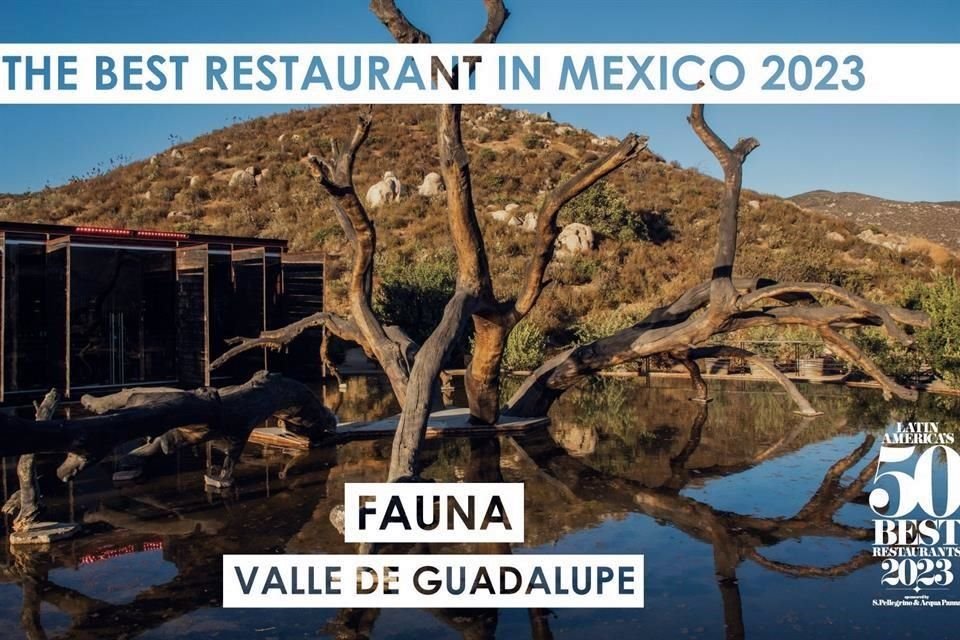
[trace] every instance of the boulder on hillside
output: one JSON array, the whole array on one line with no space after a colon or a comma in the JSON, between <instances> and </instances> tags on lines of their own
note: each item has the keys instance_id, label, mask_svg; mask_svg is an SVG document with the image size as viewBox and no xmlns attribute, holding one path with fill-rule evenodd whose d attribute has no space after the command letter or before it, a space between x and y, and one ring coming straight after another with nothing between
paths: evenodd
<instances>
[{"instance_id":1,"label":"boulder on hillside","mask_svg":"<svg viewBox=\"0 0 960 640\"><path fill-rule=\"evenodd\" d=\"M445 188L442 177L437 172L430 172L425 176L421 185L419 186L418 191L419 195L430 198L435 197L441 194L445 191Z\"/></svg>"},{"instance_id":2,"label":"boulder on hillside","mask_svg":"<svg viewBox=\"0 0 960 640\"><path fill-rule=\"evenodd\" d=\"M887 234L879 232L875 232L870 229L866 229L857 235L857 237L867 243L883 247L896 252L901 252L907 248L908 244L903 238L892 234Z\"/></svg>"},{"instance_id":3,"label":"boulder on hillside","mask_svg":"<svg viewBox=\"0 0 960 640\"><path fill-rule=\"evenodd\" d=\"M588 253L594 249L595 243L595 235L590 227L581 223L571 223L563 227L556 241L556 253L557 257L566 257Z\"/></svg>"},{"instance_id":4,"label":"boulder on hillside","mask_svg":"<svg viewBox=\"0 0 960 640\"><path fill-rule=\"evenodd\" d=\"M520 224L520 222L515 215L504 209L499 209L496 211L491 211L489 216L498 222L506 222L507 224L514 225L513 220L517 220L516 224Z\"/></svg>"},{"instance_id":5,"label":"boulder on hillside","mask_svg":"<svg viewBox=\"0 0 960 640\"><path fill-rule=\"evenodd\" d=\"M591 139L592 144L600 146L614 146L620 142L614 137L608 136L603 138L599 137L595 137Z\"/></svg>"},{"instance_id":6,"label":"boulder on hillside","mask_svg":"<svg viewBox=\"0 0 960 640\"><path fill-rule=\"evenodd\" d=\"M367 205L371 208L376 208L390 202L395 202L399 200L401 195L402 186L399 180L392 171L385 172L382 180L376 183L369 188L366 194L366 199Z\"/></svg>"},{"instance_id":7,"label":"boulder on hillside","mask_svg":"<svg viewBox=\"0 0 960 640\"><path fill-rule=\"evenodd\" d=\"M228 184L229 188L247 188L251 189L256 187L259 183L262 172L257 166L250 166L245 169L234 171Z\"/></svg>"},{"instance_id":8,"label":"boulder on hillside","mask_svg":"<svg viewBox=\"0 0 960 640\"><path fill-rule=\"evenodd\" d=\"M520 206L519 204L515 203L508 203L504 208L504 210L511 214L519 210Z\"/></svg>"},{"instance_id":9,"label":"boulder on hillside","mask_svg":"<svg viewBox=\"0 0 960 640\"><path fill-rule=\"evenodd\" d=\"M283 153L287 151L289 143L299 143L302 139L300 134L295 134L289 135L285 133L280 135L277 139L280 148L280 152Z\"/></svg>"},{"instance_id":10,"label":"boulder on hillside","mask_svg":"<svg viewBox=\"0 0 960 640\"><path fill-rule=\"evenodd\" d=\"M841 243L845 241L846 239L844 235L835 231L831 231L826 234L826 239L832 242Z\"/></svg>"},{"instance_id":11,"label":"boulder on hillside","mask_svg":"<svg viewBox=\"0 0 960 640\"><path fill-rule=\"evenodd\" d=\"M523 231L530 232L535 232L537 227L538 221L538 215L534 212L529 212L524 215L521 227Z\"/></svg>"}]
</instances>

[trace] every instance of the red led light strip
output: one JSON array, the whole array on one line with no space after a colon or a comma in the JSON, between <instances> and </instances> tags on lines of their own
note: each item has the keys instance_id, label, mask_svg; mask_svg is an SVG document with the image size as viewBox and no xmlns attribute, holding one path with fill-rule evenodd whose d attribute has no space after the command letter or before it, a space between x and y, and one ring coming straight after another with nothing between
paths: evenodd
<instances>
[{"instance_id":1,"label":"red led light strip","mask_svg":"<svg viewBox=\"0 0 960 640\"><path fill-rule=\"evenodd\" d=\"M138 237L165 239L185 239L189 238L189 234L178 232L172 232L148 230L140 230L135 232Z\"/></svg>"},{"instance_id":2,"label":"red led light strip","mask_svg":"<svg viewBox=\"0 0 960 640\"><path fill-rule=\"evenodd\" d=\"M126 229L106 228L102 227L84 226L74 227L75 233L84 234L89 234L115 236L129 236L133 234L133 231Z\"/></svg>"},{"instance_id":3,"label":"red led light strip","mask_svg":"<svg viewBox=\"0 0 960 640\"><path fill-rule=\"evenodd\" d=\"M135 543L117 547L108 547L104 549L81 556L78 564L83 565L90 564L132 553L161 550L162 551L164 547L163 541L158 540L156 541L149 541L138 544Z\"/></svg>"},{"instance_id":4,"label":"red led light strip","mask_svg":"<svg viewBox=\"0 0 960 640\"><path fill-rule=\"evenodd\" d=\"M179 232L175 232L148 230L135 230L89 226L79 226L74 228L74 232L79 234L96 235L103 235L115 237L127 237L134 236L146 238L183 240L189 238L189 234Z\"/></svg>"}]
</instances>

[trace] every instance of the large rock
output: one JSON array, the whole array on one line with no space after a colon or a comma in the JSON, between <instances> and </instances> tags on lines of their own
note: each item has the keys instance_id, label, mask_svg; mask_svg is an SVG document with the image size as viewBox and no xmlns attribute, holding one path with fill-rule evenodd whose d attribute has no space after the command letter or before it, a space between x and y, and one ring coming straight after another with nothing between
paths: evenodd
<instances>
[{"instance_id":1,"label":"large rock","mask_svg":"<svg viewBox=\"0 0 960 640\"><path fill-rule=\"evenodd\" d=\"M510 219L514 217L511 213L505 210L497 210L489 213L489 215L496 221L501 222L509 222Z\"/></svg>"},{"instance_id":2,"label":"large rock","mask_svg":"<svg viewBox=\"0 0 960 640\"><path fill-rule=\"evenodd\" d=\"M281 152L286 152L288 149L289 143L299 143L302 139L300 135L298 134L289 135L283 132L277 139Z\"/></svg>"},{"instance_id":3,"label":"large rock","mask_svg":"<svg viewBox=\"0 0 960 640\"><path fill-rule=\"evenodd\" d=\"M435 197L441 194L445 191L445 188L442 177L437 172L431 172L425 175L423 182L418 189L419 195L426 197Z\"/></svg>"},{"instance_id":4,"label":"large rock","mask_svg":"<svg viewBox=\"0 0 960 640\"><path fill-rule=\"evenodd\" d=\"M844 235L836 231L831 231L826 234L826 239L832 242L841 243L845 241L846 239Z\"/></svg>"},{"instance_id":5,"label":"large rock","mask_svg":"<svg viewBox=\"0 0 960 640\"><path fill-rule=\"evenodd\" d=\"M592 229L588 226L581 223L572 223L563 227L556 241L556 256L563 257L588 253L593 250L595 243L595 237Z\"/></svg>"},{"instance_id":6,"label":"large rock","mask_svg":"<svg viewBox=\"0 0 960 640\"><path fill-rule=\"evenodd\" d=\"M520 205L516 203L508 203L504 208L505 211L509 213L514 214L520 207Z\"/></svg>"},{"instance_id":7,"label":"large rock","mask_svg":"<svg viewBox=\"0 0 960 640\"><path fill-rule=\"evenodd\" d=\"M616 137L610 136L604 137L595 137L590 140L595 145L607 147L611 146L615 146L620 143Z\"/></svg>"},{"instance_id":8,"label":"large rock","mask_svg":"<svg viewBox=\"0 0 960 640\"><path fill-rule=\"evenodd\" d=\"M367 205L371 208L376 208L390 202L395 202L399 200L401 194L402 186L399 180L392 171L385 172L382 180L376 183L369 188L366 194L366 199Z\"/></svg>"},{"instance_id":9,"label":"large rock","mask_svg":"<svg viewBox=\"0 0 960 640\"><path fill-rule=\"evenodd\" d=\"M260 181L261 171L257 166L250 166L245 169L235 171L232 175L228 184L229 188L256 188Z\"/></svg>"},{"instance_id":10,"label":"large rock","mask_svg":"<svg viewBox=\"0 0 960 640\"><path fill-rule=\"evenodd\" d=\"M908 244L905 239L893 234L887 234L880 232L876 232L870 229L866 229L857 235L858 238L865 242L886 248L892 251L901 252L907 248Z\"/></svg>"},{"instance_id":11,"label":"large rock","mask_svg":"<svg viewBox=\"0 0 960 640\"><path fill-rule=\"evenodd\" d=\"M534 212L529 212L525 214L522 223L522 230L528 232L532 232L536 231L538 222L538 215Z\"/></svg>"}]
</instances>

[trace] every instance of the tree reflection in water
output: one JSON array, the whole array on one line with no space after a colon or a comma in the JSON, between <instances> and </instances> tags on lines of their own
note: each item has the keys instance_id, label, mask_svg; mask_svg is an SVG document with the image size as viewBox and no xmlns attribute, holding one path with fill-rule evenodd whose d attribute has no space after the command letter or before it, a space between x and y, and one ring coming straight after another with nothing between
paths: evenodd
<instances>
[{"instance_id":1,"label":"tree reflection in water","mask_svg":"<svg viewBox=\"0 0 960 640\"><path fill-rule=\"evenodd\" d=\"M612 516L640 513L711 546L727 638L745 638L743 607L737 571L745 560L778 574L818 579L847 575L873 561L866 551L855 552L843 562L826 566L787 563L767 557L764 551L784 542L814 537L859 542L869 540L869 530L836 522L836 514L843 505L862 502L864 487L873 472L875 458L865 464L876 438L868 433L859 446L826 469L819 486L793 516L769 517L725 511L681 492L723 476L734 476L815 442L857 431L862 424L850 418L867 414L862 396L842 395L827 416L811 422L766 410L762 395L698 406L684 401L685 390L647 389L628 393L613 412L596 399L572 395L558 406L551 430L509 437L444 440L427 447L424 477L452 481L523 481L527 488L527 547L548 545L575 531L587 532ZM229 553L354 553L358 547L346 544L328 519L331 511L342 499L343 482L381 480L389 461L389 441L366 441L318 449L306 455L250 449L238 466L236 487L228 494L185 491L184 486L202 486L203 459L196 459L194 468L157 475L147 483L116 490L96 478L78 486L76 504L92 534L42 550L9 550L0 582L18 585L23 597L19 625L27 638L47 638L44 626L52 606L66 620L54 636L60 638L134 637L198 611L220 607L221 555ZM138 549L162 547L163 558L177 569L173 580L143 588L126 603L108 602L56 583L56 568L75 568L111 549ZM429 610L438 625L465 638L492 638L502 620L499 610ZM374 635L381 611L349 609L331 613L320 633L339 638L366 638ZM395 553L511 553L510 544L438 545L386 545L381 551ZM532 609L527 614L529 635L539 640L554 637L550 627L560 613ZM592 436L570 434L576 427L594 432ZM221 611L225 624L236 613ZM51 499L51 509L65 508ZM633 429L625 422L633 415Z\"/></svg>"}]
</instances>

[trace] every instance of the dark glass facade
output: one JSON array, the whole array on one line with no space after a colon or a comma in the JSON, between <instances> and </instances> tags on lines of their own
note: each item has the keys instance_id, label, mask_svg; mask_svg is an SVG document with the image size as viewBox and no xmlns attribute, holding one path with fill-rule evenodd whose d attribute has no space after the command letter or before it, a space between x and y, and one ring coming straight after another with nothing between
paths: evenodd
<instances>
[{"instance_id":1,"label":"dark glass facade","mask_svg":"<svg viewBox=\"0 0 960 640\"><path fill-rule=\"evenodd\" d=\"M0 392L5 403L21 401L57 386L70 398L86 392L135 385L159 384L192 387L241 376L280 362L263 351L251 351L218 370L210 370L209 363L228 349L227 338L253 335L289 321L284 309L284 269L296 271L303 266L281 241L90 228L0 223L2 254L2 370ZM317 305L312 311L322 310L322 264Z\"/></svg>"}]
</instances>

